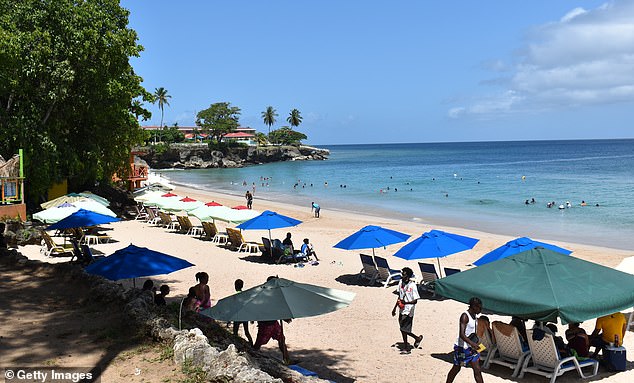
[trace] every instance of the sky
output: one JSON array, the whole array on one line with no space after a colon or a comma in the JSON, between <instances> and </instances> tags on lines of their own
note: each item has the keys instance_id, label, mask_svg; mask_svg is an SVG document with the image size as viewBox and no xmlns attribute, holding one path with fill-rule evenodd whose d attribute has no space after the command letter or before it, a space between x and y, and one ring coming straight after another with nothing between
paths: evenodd
<instances>
[{"instance_id":1,"label":"sky","mask_svg":"<svg viewBox=\"0 0 634 383\"><path fill-rule=\"evenodd\" d=\"M121 5L130 11L129 26L136 31L144 52L130 61L149 92L163 86L172 97L164 110L164 125L194 126L196 113L220 101L241 108L240 124L268 133L260 113L272 105L279 115L273 129L288 125L286 119L293 108L300 110L303 121L296 129L309 136L305 143L317 145L340 144L634 138L634 1L533 0L529 1L390 1L356 0L287 1L121 0ZM161 113L157 105L149 105L153 118L141 125L160 125Z\"/></svg>"}]
</instances>

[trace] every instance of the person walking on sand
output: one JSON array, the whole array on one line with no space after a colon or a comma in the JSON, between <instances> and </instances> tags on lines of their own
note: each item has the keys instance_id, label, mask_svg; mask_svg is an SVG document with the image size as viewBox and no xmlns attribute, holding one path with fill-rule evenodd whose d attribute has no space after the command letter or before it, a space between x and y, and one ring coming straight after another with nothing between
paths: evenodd
<instances>
[{"instance_id":1,"label":"person walking on sand","mask_svg":"<svg viewBox=\"0 0 634 383\"><path fill-rule=\"evenodd\" d=\"M392 311L392 316L395 316L397 307L399 308L399 326L403 341L403 351L408 352L410 348L408 341L408 336L412 337L414 340L413 348L418 348L423 338L422 334L418 336L412 333L412 328L415 306L417 302L420 298L417 287L415 282L411 280L413 273L412 269L408 267L402 268L402 277L398 287L398 298Z\"/></svg>"},{"instance_id":2,"label":"person walking on sand","mask_svg":"<svg viewBox=\"0 0 634 383\"><path fill-rule=\"evenodd\" d=\"M284 363L287 365L291 364L287 346L286 347L285 338L281 321L272 320L270 321L258 321L258 329L255 343L252 348L255 350L259 350L264 345L268 343L270 339L274 339L278 341L278 346L282 354ZM275 278L279 278L276 276L268 276L267 282ZM293 319L283 319L287 323L291 323Z\"/></svg>"},{"instance_id":3,"label":"person walking on sand","mask_svg":"<svg viewBox=\"0 0 634 383\"><path fill-rule=\"evenodd\" d=\"M319 204L315 203L316 202L311 202L311 212L314 211L314 216L317 218L321 217L320 216L320 208Z\"/></svg>"},{"instance_id":4,"label":"person walking on sand","mask_svg":"<svg viewBox=\"0 0 634 383\"><path fill-rule=\"evenodd\" d=\"M237 337L238 336L238 332L240 325L243 325L245 336L248 341L250 346L253 346L253 340L249 331L248 325L249 327L248 321L238 322L233 321L233 335ZM244 282L240 279L236 279L234 282L234 286L236 293L241 293L244 286Z\"/></svg>"},{"instance_id":5,"label":"person walking on sand","mask_svg":"<svg viewBox=\"0 0 634 383\"><path fill-rule=\"evenodd\" d=\"M472 297L469 301L469 309L461 314L459 322L459 331L457 340L454 345L453 366L447 375L446 383L452 383L462 367L460 366L468 364L472 367L475 380L478 383L483 383L480 364L480 355L477 351L479 347L476 332L477 315L481 312L482 307L482 303L480 299L476 297Z\"/></svg>"},{"instance_id":6,"label":"person walking on sand","mask_svg":"<svg viewBox=\"0 0 634 383\"><path fill-rule=\"evenodd\" d=\"M248 209L252 209L253 198L253 194L251 192L247 190L245 194L246 201L247 207Z\"/></svg>"}]
</instances>

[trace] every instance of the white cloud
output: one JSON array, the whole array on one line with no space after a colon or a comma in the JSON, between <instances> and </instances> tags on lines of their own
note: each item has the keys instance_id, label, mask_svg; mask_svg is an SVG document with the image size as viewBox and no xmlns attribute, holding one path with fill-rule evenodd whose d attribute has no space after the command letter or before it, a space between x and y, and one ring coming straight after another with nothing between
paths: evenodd
<instances>
[{"instance_id":1,"label":"white cloud","mask_svg":"<svg viewBox=\"0 0 634 383\"><path fill-rule=\"evenodd\" d=\"M491 113L495 114L589 105L614 103L634 100L634 1L613 1L593 10L573 9L558 21L536 27L528 36L518 63L512 70L510 78L506 77L497 82L489 80L488 84L504 84L509 87L499 95L479 97L470 105L450 109L448 114L454 118L467 115L482 116Z\"/></svg>"},{"instance_id":2,"label":"white cloud","mask_svg":"<svg viewBox=\"0 0 634 383\"><path fill-rule=\"evenodd\" d=\"M587 12L585 9L581 8L575 8L562 17L560 21L563 22L567 22L573 19L578 16L586 13Z\"/></svg>"}]
</instances>

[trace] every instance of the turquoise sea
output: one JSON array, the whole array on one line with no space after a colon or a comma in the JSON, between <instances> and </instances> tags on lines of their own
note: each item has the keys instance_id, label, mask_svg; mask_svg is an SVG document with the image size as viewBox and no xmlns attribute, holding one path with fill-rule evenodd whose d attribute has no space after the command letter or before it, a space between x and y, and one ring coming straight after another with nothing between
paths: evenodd
<instances>
[{"instance_id":1,"label":"turquoise sea","mask_svg":"<svg viewBox=\"0 0 634 383\"><path fill-rule=\"evenodd\" d=\"M624 249L634 249L634 139L618 140L531 141L513 142L433 143L372 145L340 145L324 146L332 152L327 161L295 161L267 164L236 169L172 170L160 172L176 184L240 195L256 184L254 209L258 199L276 200L310 207L312 201L319 202L325 215L330 210L346 210L467 228L508 235L577 242ZM558 205L570 202L572 207L560 210ZM553 201L556 205L549 209L546 204ZM533 198L535 203L524 204ZM588 206L580 206L583 200Z\"/></svg>"}]
</instances>

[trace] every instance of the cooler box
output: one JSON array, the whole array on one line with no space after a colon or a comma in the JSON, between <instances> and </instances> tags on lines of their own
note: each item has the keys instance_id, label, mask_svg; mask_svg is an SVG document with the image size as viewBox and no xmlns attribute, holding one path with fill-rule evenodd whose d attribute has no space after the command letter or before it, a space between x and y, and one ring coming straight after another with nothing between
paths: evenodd
<instances>
[{"instance_id":1,"label":"cooler box","mask_svg":"<svg viewBox=\"0 0 634 383\"><path fill-rule=\"evenodd\" d=\"M604 361L609 370L614 371L625 371L626 367L626 351L625 347L617 347L607 346L604 351Z\"/></svg>"}]
</instances>

